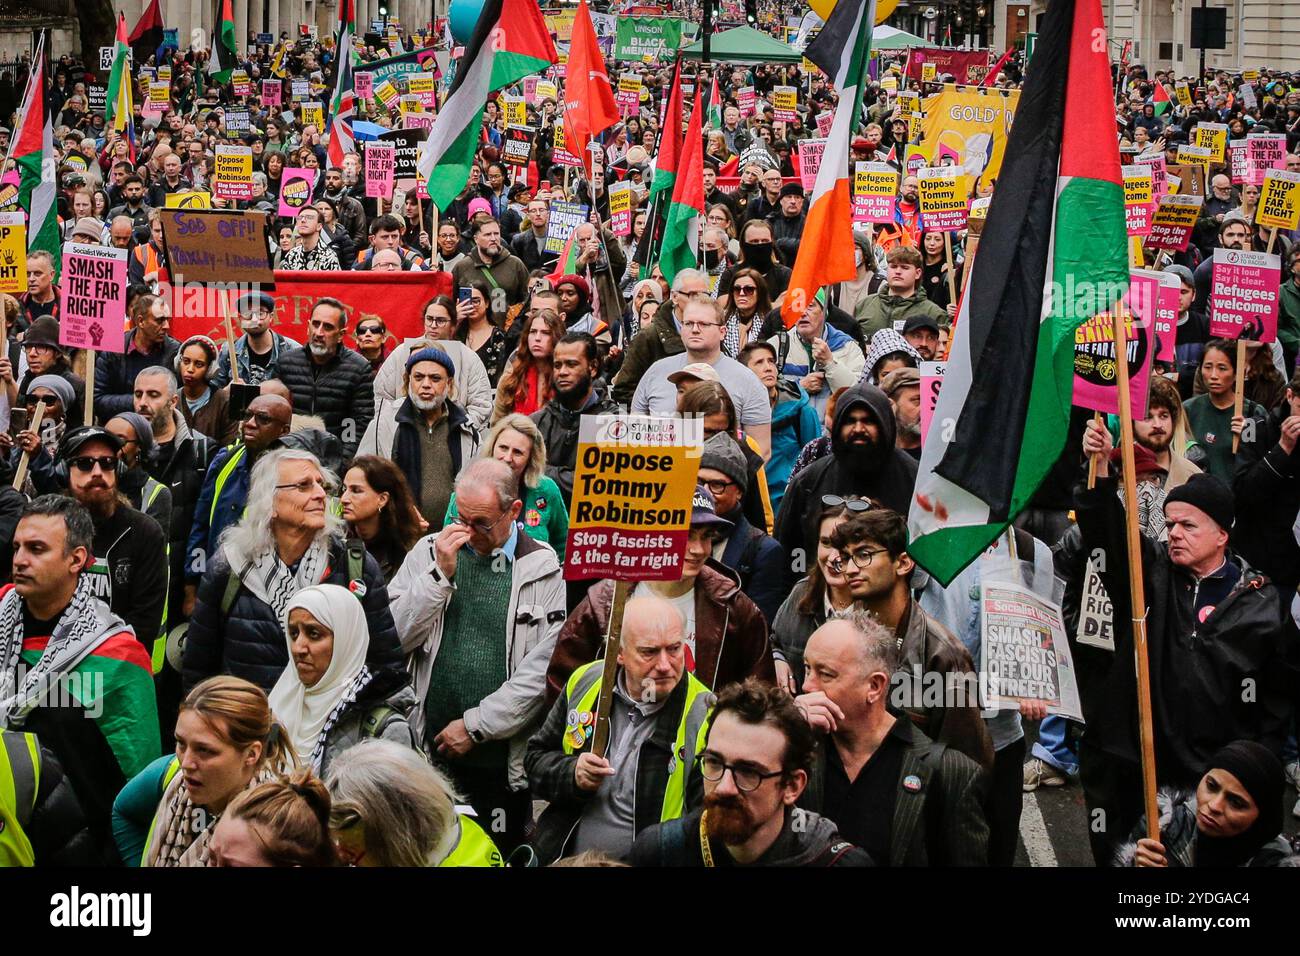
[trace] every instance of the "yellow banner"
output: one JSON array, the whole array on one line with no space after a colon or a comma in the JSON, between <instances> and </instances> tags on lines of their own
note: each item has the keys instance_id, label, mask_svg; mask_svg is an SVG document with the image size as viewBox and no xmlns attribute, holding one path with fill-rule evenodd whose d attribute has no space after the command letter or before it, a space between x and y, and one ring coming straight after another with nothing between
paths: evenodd
<instances>
[{"instance_id":1,"label":"yellow banner","mask_svg":"<svg viewBox=\"0 0 1300 956\"><path fill-rule=\"evenodd\" d=\"M1207 147L1183 144L1177 148L1177 165L1208 166L1212 161L1212 150Z\"/></svg>"},{"instance_id":2,"label":"yellow banner","mask_svg":"<svg viewBox=\"0 0 1300 956\"><path fill-rule=\"evenodd\" d=\"M981 185L998 177L1005 152L1008 136L1018 104L1019 90L1006 94L947 89L926 99L923 129L924 142L939 154L940 147L946 147L961 157L963 170L975 183Z\"/></svg>"},{"instance_id":3,"label":"yellow banner","mask_svg":"<svg viewBox=\"0 0 1300 956\"><path fill-rule=\"evenodd\" d=\"M211 203L211 196L208 192L194 191L181 193L170 193L165 198L165 208L208 209L212 208Z\"/></svg>"}]
</instances>

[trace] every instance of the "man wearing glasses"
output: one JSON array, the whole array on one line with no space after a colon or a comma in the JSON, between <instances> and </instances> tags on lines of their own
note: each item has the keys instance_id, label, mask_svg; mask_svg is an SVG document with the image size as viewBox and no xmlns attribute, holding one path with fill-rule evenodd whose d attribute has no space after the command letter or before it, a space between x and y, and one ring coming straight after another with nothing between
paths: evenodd
<instances>
[{"instance_id":1,"label":"man wearing glasses","mask_svg":"<svg viewBox=\"0 0 1300 956\"><path fill-rule=\"evenodd\" d=\"M506 856L521 843L532 814L523 754L530 734L544 713L546 671L565 612L565 586L554 550L519 531L518 481L506 463L480 457L468 465L456 481L457 520L417 543L388 587L393 615L413 672L418 705L408 718L416 737L454 780Z\"/></svg>"},{"instance_id":2,"label":"man wearing glasses","mask_svg":"<svg viewBox=\"0 0 1300 956\"><path fill-rule=\"evenodd\" d=\"M70 495L89 511L94 528L93 559L86 569L93 595L106 603L112 611L133 627L137 639L149 650L160 633L168 581L165 535L157 522L125 503L118 490L120 439L102 427L87 426L66 433L61 443L58 457L65 467Z\"/></svg>"},{"instance_id":3,"label":"man wearing glasses","mask_svg":"<svg viewBox=\"0 0 1300 956\"><path fill-rule=\"evenodd\" d=\"M986 865L988 830L982 805L982 783L979 767L958 751L933 742L909 720L897 718L888 705L900 659L894 633L864 611L855 610L842 619L828 621L810 636L805 653L804 693L793 701L818 737L807 786L798 803L835 823L842 835L864 849L881 866Z\"/></svg>"},{"instance_id":4,"label":"man wearing glasses","mask_svg":"<svg viewBox=\"0 0 1300 956\"><path fill-rule=\"evenodd\" d=\"M576 671L550 710L544 724L529 741L525 763L533 796L549 801L532 841L544 866L564 856L594 850L625 859L637 834L651 824L676 818L702 801L701 777L694 758L714 695L685 669L685 621L675 606L655 596L637 596L626 602L607 748L601 757L591 752L604 661L593 661Z\"/></svg>"},{"instance_id":5,"label":"man wearing glasses","mask_svg":"<svg viewBox=\"0 0 1300 956\"><path fill-rule=\"evenodd\" d=\"M678 272L672 282L671 309L660 308L649 327L640 331L629 343L622 366L612 384L612 397L619 405L629 405L640 382L655 363L663 358L682 354L685 348L681 333L684 307L694 293L708 293L709 277L697 269L683 269Z\"/></svg>"},{"instance_id":6,"label":"man wearing glasses","mask_svg":"<svg viewBox=\"0 0 1300 956\"><path fill-rule=\"evenodd\" d=\"M704 789L704 806L674 820L648 827L638 835L629 858L633 867L785 867L872 866L871 856L843 838L831 820L796 806L808 783L816 739L798 707L785 691L752 679L727 687L719 695L707 728L705 746L696 758Z\"/></svg>"},{"instance_id":7,"label":"man wearing glasses","mask_svg":"<svg viewBox=\"0 0 1300 956\"><path fill-rule=\"evenodd\" d=\"M271 329L275 314L275 302L270 294L263 292L248 292L236 301L242 335L237 338L234 347L241 382L259 384L266 379L278 377L279 358L282 352L295 344ZM223 342L218 358L218 367L212 383L214 388L224 388L231 380L230 347Z\"/></svg>"},{"instance_id":8,"label":"man wearing glasses","mask_svg":"<svg viewBox=\"0 0 1300 956\"><path fill-rule=\"evenodd\" d=\"M907 526L902 515L881 506L853 514L835 529L831 537L832 545L839 550L842 569L856 603L893 634L900 654L890 703L906 714L925 735L964 754L986 769L992 767L993 747L980 712L977 688L977 675L969 651L946 627L926 613L912 595L910 581L915 564L907 553Z\"/></svg>"}]
</instances>

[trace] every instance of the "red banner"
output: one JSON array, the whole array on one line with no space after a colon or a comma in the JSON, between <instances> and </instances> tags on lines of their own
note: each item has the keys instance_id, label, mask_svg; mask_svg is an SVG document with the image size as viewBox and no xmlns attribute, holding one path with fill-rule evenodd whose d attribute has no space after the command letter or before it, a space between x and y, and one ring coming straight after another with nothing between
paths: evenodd
<instances>
[{"instance_id":1,"label":"red banner","mask_svg":"<svg viewBox=\"0 0 1300 956\"><path fill-rule=\"evenodd\" d=\"M307 321L316 302L323 297L335 297L347 307L347 345L354 346L353 332L361 319L381 318L392 336L399 340L423 334L421 306L436 295L454 295L454 287L450 274L445 272L301 271L275 271L276 287L269 292L274 297L276 317L273 330L299 343L305 342ZM164 285L162 294L170 295L173 315L171 334L181 341L194 334L205 334L220 342L226 339L221 308L221 296L226 295L235 330L238 335L238 318L233 305L243 290L223 291L196 286L173 289Z\"/></svg>"},{"instance_id":2,"label":"red banner","mask_svg":"<svg viewBox=\"0 0 1300 956\"><path fill-rule=\"evenodd\" d=\"M933 63L936 68L936 77L951 73L958 85L977 85L982 83L989 70L990 50L968 51L938 48L915 48L910 50L906 70L907 77L917 83L921 81L922 68L925 63Z\"/></svg>"}]
</instances>

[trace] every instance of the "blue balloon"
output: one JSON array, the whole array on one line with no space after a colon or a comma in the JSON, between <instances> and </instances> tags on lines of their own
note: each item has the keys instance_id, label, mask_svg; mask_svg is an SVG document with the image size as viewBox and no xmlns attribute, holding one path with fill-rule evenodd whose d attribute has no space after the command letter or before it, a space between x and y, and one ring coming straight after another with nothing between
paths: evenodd
<instances>
[{"instance_id":1,"label":"blue balloon","mask_svg":"<svg viewBox=\"0 0 1300 956\"><path fill-rule=\"evenodd\" d=\"M483 0L452 0L449 11L450 30L453 37L459 44L464 45L469 43L483 7Z\"/></svg>"}]
</instances>

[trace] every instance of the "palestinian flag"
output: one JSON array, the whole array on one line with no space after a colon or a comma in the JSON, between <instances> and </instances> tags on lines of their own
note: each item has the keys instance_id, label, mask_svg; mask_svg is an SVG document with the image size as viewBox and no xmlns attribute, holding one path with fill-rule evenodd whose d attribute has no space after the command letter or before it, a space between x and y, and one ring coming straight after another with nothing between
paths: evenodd
<instances>
[{"instance_id":1,"label":"palestinian flag","mask_svg":"<svg viewBox=\"0 0 1300 956\"><path fill-rule=\"evenodd\" d=\"M1171 99L1163 83L1157 81L1154 85L1151 101L1154 107L1154 111L1155 115L1160 116L1172 109L1172 104Z\"/></svg>"},{"instance_id":2,"label":"palestinian flag","mask_svg":"<svg viewBox=\"0 0 1300 956\"><path fill-rule=\"evenodd\" d=\"M485 0L472 37L457 65L455 81L420 150L417 169L426 179L429 198L442 210L465 188L481 131L485 104L492 93L546 69L558 59L549 31L535 0Z\"/></svg>"},{"instance_id":3,"label":"palestinian flag","mask_svg":"<svg viewBox=\"0 0 1300 956\"><path fill-rule=\"evenodd\" d=\"M164 25L159 0L151 0L127 39L136 61L142 63L162 46L164 39Z\"/></svg>"},{"instance_id":4,"label":"palestinian flag","mask_svg":"<svg viewBox=\"0 0 1300 956\"><path fill-rule=\"evenodd\" d=\"M720 130L723 128L723 110L716 69L713 74L709 96L708 115L708 128Z\"/></svg>"},{"instance_id":5,"label":"palestinian flag","mask_svg":"<svg viewBox=\"0 0 1300 956\"><path fill-rule=\"evenodd\" d=\"M207 67L208 75L217 82L223 84L229 82L232 72L237 65L237 48L236 31L232 7L232 0L221 0L221 14L217 29L213 35Z\"/></svg>"},{"instance_id":6,"label":"palestinian flag","mask_svg":"<svg viewBox=\"0 0 1300 956\"><path fill-rule=\"evenodd\" d=\"M334 92L331 98L328 122L328 161L330 166L341 166L344 155L357 152L351 126L355 105L355 95L353 85L352 48L355 31L355 0L339 0L340 20L335 49L335 75Z\"/></svg>"},{"instance_id":7,"label":"palestinian flag","mask_svg":"<svg viewBox=\"0 0 1300 956\"><path fill-rule=\"evenodd\" d=\"M810 199L801 241L782 308L782 317L786 328L792 327L821 287L855 278L854 244L851 215L851 185L848 161L850 144L860 109L875 15L876 0L839 0L822 30L807 48L805 56L829 77L839 96L826 147Z\"/></svg>"},{"instance_id":8,"label":"palestinian flag","mask_svg":"<svg viewBox=\"0 0 1300 956\"><path fill-rule=\"evenodd\" d=\"M132 116L132 108L131 89L133 81L128 55L130 51L124 15L119 13L117 26L114 57L106 91L105 119L107 124L120 132Z\"/></svg>"},{"instance_id":9,"label":"palestinian flag","mask_svg":"<svg viewBox=\"0 0 1300 956\"><path fill-rule=\"evenodd\" d=\"M696 96L687 130L683 139L679 158L680 164L666 215L659 258L660 268L670 286L679 270L696 267L698 263L698 218L704 214L702 116L704 109L701 99Z\"/></svg>"},{"instance_id":10,"label":"palestinian flag","mask_svg":"<svg viewBox=\"0 0 1300 956\"><path fill-rule=\"evenodd\" d=\"M655 169L649 192L646 228L637 244L634 260L638 265L638 278L645 278L649 276L662 238L666 205L670 201L676 178L681 146L680 123L661 123L656 146ZM680 116L682 111L681 66L679 59L675 65L673 81L667 101L666 115Z\"/></svg>"},{"instance_id":11,"label":"palestinian flag","mask_svg":"<svg viewBox=\"0 0 1300 956\"><path fill-rule=\"evenodd\" d=\"M1041 65L1028 74L971 279L961 303L943 386L923 451L909 519L910 555L945 586L984 550L1022 510L1062 453L1071 410L1075 329L1087 319L1111 306L1127 290L1126 229L1118 148L1109 110L1096 107L1111 101L1110 73L1104 35L1101 0L1053 0L1044 18L1034 61Z\"/></svg>"},{"instance_id":12,"label":"palestinian flag","mask_svg":"<svg viewBox=\"0 0 1300 956\"><path fill-rule=\"evenodd\" d=\"M20 111L18 124L9 155L16 163L20 176L18 194L19 205L27 213L28 251L44 250L52 255L56 279L61 267L61 249L56 205L58 184L56 178L43 175L46 161L53 167L57 164L51 118L45 112L44 81L46 66L43 37L38 46Z\"/></svg>"}]
</instances>

